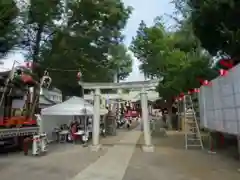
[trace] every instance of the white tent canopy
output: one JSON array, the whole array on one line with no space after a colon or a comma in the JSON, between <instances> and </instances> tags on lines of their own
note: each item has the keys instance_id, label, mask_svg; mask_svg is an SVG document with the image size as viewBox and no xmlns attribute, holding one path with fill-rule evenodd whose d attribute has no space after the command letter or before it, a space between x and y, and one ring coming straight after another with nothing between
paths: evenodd
<instances>
[{"instance_id":1,"label":"white tent canopy","mask_svg":"<svg viewBox=\"0 0 240 180\"><path fill-rule=\"evenodd\" d=\"M54 140L53 132L54 128L58 127L63 124L65 124L69 125L69 124L74 118L74 116L83 116L88 115L86 116L91 116L94 114L94 110L93 105L89 103L83 99L79 97L71 97L70 99L61 103L41 110L41 114L40 131L46 133L49 140ZM107 113L107 109L100 109L100 115L103 115Z\"/></svg>"},{"instance_id":2,"label":"white tent canopy","mask_svg":"<svg viewBox=\"0 0 240 180\"><path fill-rule=\"evenodd\" d=\"M42 109L41 114L42 115L51 115L74 116L89 115L93 115L94 111L93 109L93 105L92 105L83 99L79 97L73 97L68 100L50 107ZM107 113L107 110L100 110L101 115Z\"/></svg>"}]
</instances>

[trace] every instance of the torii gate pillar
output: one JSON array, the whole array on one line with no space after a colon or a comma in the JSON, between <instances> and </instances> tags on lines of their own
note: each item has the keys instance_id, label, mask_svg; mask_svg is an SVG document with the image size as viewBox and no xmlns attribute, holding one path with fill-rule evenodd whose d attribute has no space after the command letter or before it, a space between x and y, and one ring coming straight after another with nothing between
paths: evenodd
<instances>
[{"instance_id":1,"label":"torii gate pillar","mask_svg":"<svg viewBox=\"0 0 240 180\"><path fill-rule=\"evenodd\" d=\"M146 152L153 152L154 150L154 148L151 141L151 133L149 124L149 120L148 103L148 98L147 93L144 88L141 91L140 95L141 99L142 118L142 120L141 120L143 124L144 138L144 143L145 143L142 147L143 151Z\"/></svg>"},{"instance_id":2,"label":"torii gate pillar","mask_svg":"<svg viewBox=\"0 0 240 180\"><path fill-rule=\"evenodd\" d=\"M93 120L93 124L92 141L92 147L91 145L92 151L98 151L100 148L99 140L100 126L100 93L101 93L99 88L96 88L94 94L94 109Z\"/></svg>"}]
</instances>

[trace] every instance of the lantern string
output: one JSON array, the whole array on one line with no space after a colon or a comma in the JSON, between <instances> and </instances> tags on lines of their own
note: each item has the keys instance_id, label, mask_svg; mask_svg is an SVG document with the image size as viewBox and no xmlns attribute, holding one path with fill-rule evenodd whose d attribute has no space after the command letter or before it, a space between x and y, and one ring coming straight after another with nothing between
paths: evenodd
<instances>
[{"instance_id":1,"label":"lantern string","mask_svg":"<svg viewBox=\"0 0 240 180\"><path fill-rule=\"evenodd\" d=\"M64 69L50 68L46 68L46 70L53 71L67 72L78 72L81 70L77 69Z\"/></svg>"}]
</instances>

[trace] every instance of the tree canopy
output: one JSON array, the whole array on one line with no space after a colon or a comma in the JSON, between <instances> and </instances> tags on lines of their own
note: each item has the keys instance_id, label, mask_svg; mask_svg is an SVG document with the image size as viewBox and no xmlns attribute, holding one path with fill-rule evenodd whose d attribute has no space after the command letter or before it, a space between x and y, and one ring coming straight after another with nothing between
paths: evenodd
<instances>
[{"instance_id":1,"label":"tree canopy","mask_svg":"<svg viewBox=\"0 0 240 180\"><path fill-rule=\"evenodd\" d=\"M0 1L0 58L1 58L7 54L14 46L17 42L18 38L17 32L16 34L17 28L16 19L18 15L19 12L15 2L14 0L4 0Z\"/></svg>"},{"instance_id":2,"label":"tree canopy","mask_svg":"<svg viewBox=\"0 0 240 180\"><path fill-rule=\"evenodd\" d=\"M80 78L85 81L95 82L98 81L113 81L115 75L117 74L119 80L125 79L131 71L132 62L132 58L129 53L123 42L124 38L122 32L133 8L125 6L121 0L107 0L97 1L93 0L71 1L50 0L43 3L42 0L32 0L28 3L23 3L26 1L19 1L17 6L14 0L0 1L0 57L5 55L15 46L23 50L26 55L26 60L34 62L33 71L38 81L42 75L44 70L48 70L53 80L53 85L62 90L65 95L78 95L81 90L78 84L77 74L79 70L84 75Z\"/></svg>"},{"instance_id":3,"label":"tree canopy","mask_svg":"<svg viewBox=\"0 0 240 180\"><path fill-rule=\"evenodd\" d=\"M110 60L109 58L110 63L109 67L112 72L113 76L116 75L118 81L120 80L124 80L129 74L132 70L132 57L125 45L121 44L113 46L110 49L109 56Z\"/></svg>"},{"instance_id":4,"label":"tree canopy","mask_svg":"<svg viewBox=\"0 0 240 180\"><path fill-rule=\"evenodd\" d=\"M125 78L131 70L131 59L127 52L126 47L122 44L123 36L121 32L125 26L131 12L131 7L125 7L121 0L109 1L94 1L84 0L82 1L68 1L68 5L64 5L65 11L64 23L51 29L51 38L46 42L42 43L41 48L39 51L39 62L42 68L48 68L53 79L53 84L65 92L70 94L74 92L79 94L80 91L76 76L78 69L83 75L82 80L90 82L109 81L113 81L114 76L117 72L120 78ZM44 36L48 35L50 32L45 32ZM71 71L63 71L63 69L67 69Z\"/></svg>"},{"instance_id":5,"label":"tree canopy","mask_svg":"<svg viewBox=\"0 0 240 180\"><path fill-rule=\"evenodd\" d=\"M240 19L238 18L240 15L239 9L240 5L240 1L234 0L227 1L217 0L211 1L213 0L187 0L185 4L183 2L182 6L186 6L189 11L189 17L191 20L195 36L200 40L202 47L206 49L210 53L215 56L218 53L228 55L232 58L239 58L240 46L239 42L240 38L240 32L239 34L240 24Z\"/></svg>"},{"instance_id":6,"label":"tree canopy","mask_svg":"<svg viewBox=\"0 0 240 180\"><path fill-rule=\"evenodd\" d=\"M180 28L173 32L169 32L164 26L162 22L158 22L152 26L147 27L145 23L141 22L136 36L132 42L131 49L136 57L142 62L141 68L143 72L151 77L156 77L158 78L163 77L163 80L159 82L157 90L162 97L171 103L173 97L179 95L179 93L188 91L189 89L196 88L200 87L199 81L196 79L201 78L207 79L217 74L210 69L210 56L201 49L199 45L198 39L196 39L192 32L190 24L182 24Z\"/></svg>"}]
</instances>

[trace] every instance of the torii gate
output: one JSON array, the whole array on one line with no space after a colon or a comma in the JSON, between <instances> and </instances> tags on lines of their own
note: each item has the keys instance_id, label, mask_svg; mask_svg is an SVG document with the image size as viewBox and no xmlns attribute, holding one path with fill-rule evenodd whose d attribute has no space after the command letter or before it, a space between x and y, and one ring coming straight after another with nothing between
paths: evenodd
<instances>
[{"instance_id":1,"label":"torii gate","mask_svg":"<svg viewBox=\"0 0 240 180\"><path fill-rule=\"evenodd\" d=\"M157 86L159 81L157 80L151 80L147 81L126 82L114 83L95 83L83 82L79 82L79 85L81 85L83 89L94 90L94 105L93 126L93 138L92 151L98 151L100 147L99 141L99 137L100 127L99 128L100 120L100 100L101 90L104 89L117 89L118 91L124 89L137 89L141 90L140 95L141 99L142 115L142 119L144 134L144 144L142 148L144 152L153 152L154 148L151 141L151 136L149 122L148 103L148 99L146 89L150 88L155 87Z\"/></svg>"}]
</instances>

